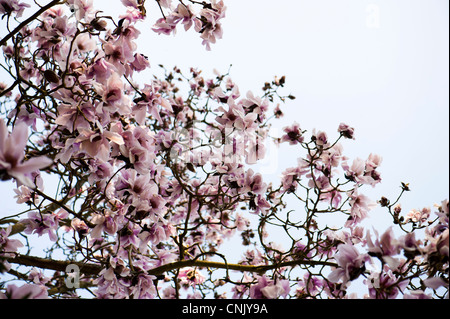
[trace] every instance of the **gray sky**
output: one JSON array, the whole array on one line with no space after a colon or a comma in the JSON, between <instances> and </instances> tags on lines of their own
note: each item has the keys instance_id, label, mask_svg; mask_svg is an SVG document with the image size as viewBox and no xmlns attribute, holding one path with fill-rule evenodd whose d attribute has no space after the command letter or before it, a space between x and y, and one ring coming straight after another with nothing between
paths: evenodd
<instances>
[{"instance_id":1,"label":"gray sky","mask_svg":"<svg viewBox=\"0 0 450 319\"><path fill-rule=\"evenodd\" d=\"M214 68L225 73L232 63L231 75L244 95L248 89L258 94L264 82L272 80L275 75L287 75L286 92L298 97L284 106L286 117L275 126L281 128L295 120L310 133L313 128L325 131L331 136L336 136L339 123L344 122L356 128L356 141L344 141L344 150L350 158L360 157L364 159L372 152L383 156L381 170L383 183L369 192L377 199L382 195L394 197L398 194L400 182L409 182L413 191L404 197L405 209L434 205L449 196L449 89L449 53L448 30L449 19L448 0L296 0L244 0L226 0L227 15L223 23L224 35L209 52L205 50L198 35L179 28L175 37L154 34L150 29L155 19L149 19L139 27L142 32L138 50L148 55L154 71L160 62L168 67L176 65L187 71L192 65L211 75ZM274 162L266 164L279 169L277 173L266 174L271 179L287 167L296 163L297 153L295 147L285 147ZM159 17L159 9L147 0L149 17ZM111 1L97 0L100 8L113 8Z\"/></svg>"}]
</instances>

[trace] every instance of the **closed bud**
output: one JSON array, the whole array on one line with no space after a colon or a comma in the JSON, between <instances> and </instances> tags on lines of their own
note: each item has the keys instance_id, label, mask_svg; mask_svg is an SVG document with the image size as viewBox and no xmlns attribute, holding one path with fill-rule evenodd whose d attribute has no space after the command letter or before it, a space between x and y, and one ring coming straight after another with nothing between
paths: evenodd
<instances>
[{"instance_id":1,"label":"closed bud","mask_svg":"<svg viewBox=\"0 0 450 319\"><path fill-rule=\"evenodd\" d=\"M382 207L386 207L388 206L390 202L388 198L387 200L387 198L383 196L378 202Z\"/></svg>"},{"instance_id":2,"label":"closed bud","mask_svg":"<svg viewBox=\"0 0 450 319\"><path fill-rule=\"evenodd\" d=\"M59 78L57 74L54 71L50 70L45 70L43 74L46 80L50 82L51 83L57 83L59 82Z\"/></svg>"},{"instance_id":3,"label":"closed bud","mask_svg":"<svg viewBox=\"0 0 450 319\"><path fill-rule=\"evenodd\" d=\"M101 20L98 18L91 20L91 24L92 28L93 28L98 31L104 31L106 30L107 22L105 20Z\"/></svg>"}]
</instances>

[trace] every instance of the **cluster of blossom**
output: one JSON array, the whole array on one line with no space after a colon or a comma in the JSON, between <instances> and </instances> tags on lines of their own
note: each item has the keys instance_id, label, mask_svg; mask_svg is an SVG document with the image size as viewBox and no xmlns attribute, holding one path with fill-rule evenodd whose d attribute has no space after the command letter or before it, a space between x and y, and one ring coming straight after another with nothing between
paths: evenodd
<instances>
[{"instance_id":1,"label":"cluster of blossom","mask_svg":"<svg viewBox=\"0 0 450 319\"><path fill-rule=\"evenodd\" d=\"M177 68L142 85L133 82L133 75L151 67L145 55L137 51L136 39L141 35L135 24L145 18L144 0L121 0L127 9L118 22L94 9L92 1L70 0L65 4L52 6L36 18L35 25L21 28L3 48L5 67L14 83L0 85L1 111L5 118L0 120L0 179L16 181L17 203L28 206L22 213L0 219L8 227L0 230L0 272L11 272L12 264L24 265L19 251L23 243L11 237L18 233L26 237L34 234L55 244L49 251L60 250L88 270L80 277L86 287L94 287L95 298L202 298L206 292L225 299L224 286L237 298L349 298L347 291L353 281L363 278L369 298L397 298L400 292L406 298L423 298L431 296L425 289L433 289L433 297L442 297L448 290L448 201L443 201L434 220L430 209L413 210L404 216L398 203L382 198L379 203L393 218L394 224L407 233L399 237L391 227L381 237L360 226L377 203L363 194L363 188L379 184L381 156L370 154L366 160L357 158L351 162L344 156L341 139L354 139L354 129L342 122L337 129L337 138L333 139L324 132L313 130L310 134L297 123L284 128L282 136L271 138L305 152L296 165L285 170L278 185L267 183L251 165L267 156L266 144L269 139L270 118L283 116L279 105L272 107L275 98L287 100L277 92L285 83L284 76L264 85L261 97L249 92L244 96L228 74L205 78L200 71L191 68L189 77ZM176 6L169 0L157 0L163 16L153 28L157 33L173 34L178 23L199 32L207 47L222 35L220 20L224 17L225 7L222 1L180 3ZM76 297L77 290L66 288L59 271L62 265L40 260L35 264L57 270L51 279L34 269L17 277L28 278L25 286L8 285L0 298ZM222 252L226 240L240 235L245 251L238 264L232 264ZM57 196L46 195L40 169L58 178ZM9 7L0 2L3 14L20 16L25 7L15 0ZM268 227L276 227L287 234L288 245L281 245L271 237ZM343 229L333 229L323 217L329 214L343 216ZM286 210L289 200L305 206L301 215ZM239 272L241 278L229 278L229 268ZM33 256L27 256L26 266L33 265ZM198 14L194 14L193 5L203 6ZM227 270L219 281L217 270ZM300 277L291 274L294 269L302 271Z\"/></svg>"},{"instance_id":2,"label":"cluster of blossom","mask_svg":"<svg viewBox=\"0 0 450 319\"><path fill-rule=\"evenodd\" d=\"M170 12L158 20L152 29L159 34L164 34L166 35L175 34L177 26L180 22L183 26L185 31L189 30L193 26L195 31L200 34L202 40L202 44L205 45L207 50L212 50L210 45L216 43L217 39L221 39L223 34L221 21L225 16L226 7L222 1L213 0L209 3L205 2L201 3L194 1L188 1L193 3L186 5L181 1L177 6L173 5L171 0L167 1L158 1L158 3L161 7L169 10ZM192 4L198 4L202 4L202 9L197 13ZM132 2L130 1L121 1L124 2Z\"/></svg>"},{"instance_id":3,"label":"cluster of blossom","mask_svg":"<svg viewBox=\"0 0 450 319\"><path fill-rule=\"evenodd\" d=\"M26 8L30 7L30 5L17 0L1 0L0 3L0 14L2 14L2 18L6 16L14 15L15 17L20 18Z\"/></svg>"}]
</instances>

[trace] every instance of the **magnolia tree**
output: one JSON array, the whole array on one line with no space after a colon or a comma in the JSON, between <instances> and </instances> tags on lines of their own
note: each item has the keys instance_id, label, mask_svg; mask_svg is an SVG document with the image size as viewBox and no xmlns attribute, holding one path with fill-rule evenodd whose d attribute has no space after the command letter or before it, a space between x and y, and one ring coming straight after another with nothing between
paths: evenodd
<instances>
[{"instance_id":1,"label":"magnolia tree","mask_svg":"<svg viewBox=\"0 0 450 319\"><path fill-rule=\"evenodd\" d=\"M242 94L228 73L205 78L199 70L163 69L160 75L139 83L135 75L151 67L145 53L138 51L136 40L141 34L136 25L147 17L145 0L122 0L123 13L117 20L94 8L92 0L57 0L31 5L19 0L0 0L2 27L6 34L0 41L3 54L0 94L0 179L14 189L15 199L21 208L11 216L0 215L0 298L78 298L82 296L97 298L448 298L449 232L449 202L445 200L432 208L403 211L399 201L403 193L409 191L408 184L402 183L398 193L391 198L370 199L363 191L380 183L380 156L372 154L366 159L349 159L344 154L342 144L354 139L354 128L343 123L329 134L315 129L310 132L295 121L274 137L269 128L283 113L280 105L295 98L282 93L286 77L279 77L264 84L261 92ZM154 23L153 32L169 35L181 28L198 33L207 50L221 37L226 8L223 1L157 0L154 6L160 16ZM297 165L285 169L279 181L265 182L254 164L268 155L268 143L289 144L299 156ZM376 205L383 207L388 228L383 232L365 228L362 222ZM48 245L38 255L32 248L36 239ZM55 190L46 190L48 181L55 185ZM352 293L352 285L358 285L358 294Z\"/></svg>"}]
</instances>

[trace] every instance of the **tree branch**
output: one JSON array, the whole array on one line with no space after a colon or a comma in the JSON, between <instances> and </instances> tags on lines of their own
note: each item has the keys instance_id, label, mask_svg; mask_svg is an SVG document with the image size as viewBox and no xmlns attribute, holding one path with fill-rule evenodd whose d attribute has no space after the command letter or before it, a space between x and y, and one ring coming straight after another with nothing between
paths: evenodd
<instances>
[{"instance_id":1,"label":"tree branch","mask_svg":"<svg viewBox=\"0 0 450 319\"><path fill-rule=\"evenodd\" d=\"M187 267L202 267L222 269L260 273L264 273L270 270L285 267L294 267L299 265L320 266L339 267L336 263L321 261L293 260L291 261L268 265L250 265L232 264L221 262L198 260L183 260L160 266L148 271L148 274L157 276L166 272ZM11 263L59 271L66 271L66 267L72 264L76 265L80 268L80 272L87 275L98 275L103 268L102 266L96 264L71 261L50 260L38 257L22 255L18 255L15 257L7 259Z\"/></svg>"},{"instance_id":2,"label":"tree branch","mask_svg":"<svg viewBox=\"0 0 450 319\"><path fill-rule=\"evenodd\" d=\"M103 269L100 265L89 263L85 263L67 260L67 261L56 260L52 260L39 257L24 255L19 254L12 258L8 258L8 262L22 265L35 267L52 270L65 272L68 265L76 265L80 268L80 272L87 275L97 275Z\"/></svg>"}]
</instances>

